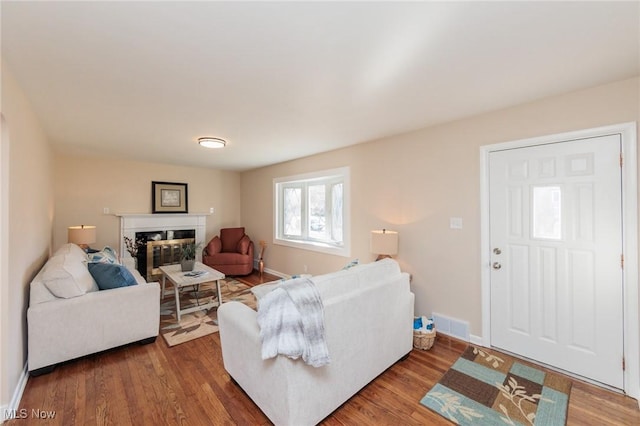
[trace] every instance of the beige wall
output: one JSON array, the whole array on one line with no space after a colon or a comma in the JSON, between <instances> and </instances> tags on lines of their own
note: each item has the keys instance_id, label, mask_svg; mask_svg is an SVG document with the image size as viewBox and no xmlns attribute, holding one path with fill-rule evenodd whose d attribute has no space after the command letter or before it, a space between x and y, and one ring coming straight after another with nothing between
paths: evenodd
<instances>
[{"instance_id":1,"label":"beige wall","mask_svg":"<svg viewBox=\"0 0 640 426\"><path fill-rule=\"evenodd\" d=\"M213 237L220 227L243 225L253 240L272 241L273 231L272 178L344 166L351 166L352 202L352 255L346 258L269 244L265 257L267 268L289 274L303 272L305 264L313 275L339 269L351 259L358 258L364 263L375 259L369 251L369 230L386 227L400 232L399 261L403 269L411 273L417 313L428 314L434 311L470 322L472 334L479 335L481 328L480 280L479 147L487 144L631 121L639 121L639 79L635 78L535 102L311 157L243 173L119 160L53 155L46 138L28 102L4 65L2 71L2 113L9 128L2 131L2 145L9 143L9 233L1 236L9 245L6 274L0 269L2 285L0 388L0 406L6 406L15 388L26 359L26 327L25 314L28 303L28 284L51 251L66 242L66 226L81 224L98 225L97 247L108 245L118 247L119 218L101 213L106 206L114 213L150 213L152 180L188 182L190 212L208 212L211 206L217 211L207 220L207 238ZM464 227L459 231L449 230L449 217L463 217Z\"/></svg>"},{"instance_id":2,"label":"beige wall","mask_svg":"<svg viewBox=\"0 0 640 426\"><path fill-rule=\"evenodd\" d=\"M8 234L3 233L0 237L10 250L1 254L8 272L2 275L2 308L0 318L2 324L1 343L0 406L7 407L17 386L27 358L27 346L26 311L28 304L29 283L48 257L51 245L53 212L53 173L52 168L53 158L48 141L26 98L4 63L2 69L2 114L4 118L2 133L3 155L8 152L9 206L5 210L8 214ZM6 179L7 173L1 173L2 179Z\"/></svg>"},{"instance_id":3,"label":"beige wall","mask_svg":"<svg viewBox=\"0 0 640 426\"><path fill-rule=\"evenodd\" d=\"M369 231L375 229L386 228L399 231L399 252L397 258L404 270L412 273L412 288L416 295L416 313L430 315L433 311L469 322L471 335L481 336L480 247L480 169L479 148L485 145L538 136L639 120L639 79L635 78L560 96L545 99L519 106L302 159L243 173L242 178L242 222L253 239L273 240L272 178L344 166L351 166L352 209L352 258L359 258L361 262L374 260L374 255L369 252ZM320 274L339 269L351 259L269 244L265 257L265 267L288 274L300 273L307 264L310 274ZM453 230L449 228L449 217L463 218L463 230Z\"/></svg>"},{"instance_id":4,"label":"beige wall","mask_svg":"<svg viewBox=\"0 0 640 426\"><path fill-rule=\"evenodd\" d=\"M144 162L87 157L81 158L58 154L55 158L55 198L54 249L67 242L67 227L74 225L97 225L97 241L92 247L101 248L107 245L119 250L120 219L114 213L151 213L151 181L179 182L188 184L188 205L190 213L208 213L211 206L215 208L215 213L207 217L207 241L217 233L221 227L240 225L240 173L209 169L177 166ZM105 207L110 209L110 215L102 214Z\"/></svg>"}]
</instances>

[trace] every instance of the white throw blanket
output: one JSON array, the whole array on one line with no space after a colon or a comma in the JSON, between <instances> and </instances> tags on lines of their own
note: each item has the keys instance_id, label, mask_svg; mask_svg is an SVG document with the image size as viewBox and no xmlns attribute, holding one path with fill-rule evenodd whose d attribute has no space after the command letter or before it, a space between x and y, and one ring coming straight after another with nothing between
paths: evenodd
<instances>
[{"instance_id":1,"label":"white throw blanket","mask_svg":"<svg viewBox=\"0 0 640 426\"><path fill-rule=\"evenodd\" d=\"M262 340L262 359L272 358L280 354L295 359L301 357L306 364L318 367L331 363L325 338L324 315L324 307L318 291L314 283L305 277L286 281L261 299L259 305L257 319L260 329L260 336Z\"/></svg>"}]
</instances>

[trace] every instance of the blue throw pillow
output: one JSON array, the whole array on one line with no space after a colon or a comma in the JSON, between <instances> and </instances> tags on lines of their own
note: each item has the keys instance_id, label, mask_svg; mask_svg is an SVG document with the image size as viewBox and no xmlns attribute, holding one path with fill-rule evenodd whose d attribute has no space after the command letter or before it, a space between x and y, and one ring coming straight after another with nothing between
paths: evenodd
<instances>
[{"instance_id":1,"label":"blue throw pillow","mask_svg":"<svg viewBox=\"0 0 640 426\"><path fill-rule=\"evenodd\" d=\"M135 277L131 273L125 266L117 264L105 263L89 263L88 266L89 271L96 282L100 290L105 290L128 286L135 285L137 284Z\"/></svg>"}]
</instances>

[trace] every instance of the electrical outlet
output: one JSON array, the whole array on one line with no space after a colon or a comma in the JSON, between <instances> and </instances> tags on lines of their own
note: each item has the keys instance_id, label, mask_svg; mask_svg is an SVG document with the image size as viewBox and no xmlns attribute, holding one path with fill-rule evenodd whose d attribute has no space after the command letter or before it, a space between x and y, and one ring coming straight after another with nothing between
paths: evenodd
<instances>
[{"instance_id":1,"label":"electrical outlet","mask_svg":"<svg viewBox=\"0 0 640 426\"><path fill-rule=\"evenodd\" d=\"M215 209L213 208L215 207L210 207L209 212L210 214L214 214Z\"/></svg>"},{"instance_id":2,"label":"electrical outlet","mask_svg":"<svg viewBox=\"0 0 640 426\"><path fill-rule=\"evenodd\" d=\"M306 264L304 265L303 266L303 272L306 273L308 272L308 268Z\"/></svg>"},{"instance_id":3,"label":"electrical outlet","mask_svg":"<svg viewBox=\"0 0 640 426\"><path fill-rule=\"evenodd\" d=\"M105 214L106 215L110 213L110 209L108 207L104 207L103 210L103 214Z\"/></svg>"}]
</instances>

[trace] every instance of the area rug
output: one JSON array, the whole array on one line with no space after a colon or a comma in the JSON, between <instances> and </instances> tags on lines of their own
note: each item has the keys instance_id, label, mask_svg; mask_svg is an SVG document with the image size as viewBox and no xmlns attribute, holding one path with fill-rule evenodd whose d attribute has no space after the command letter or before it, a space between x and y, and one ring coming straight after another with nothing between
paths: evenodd
<instances>
[{"instance_id":1,"label":"area rug","mask_svg":"<svg viewBox=\"0 0 640 426\"><path fill-rule=\"evenodd\" d=\"M469 346L466 350L442 378L419 402L425 406L456 424L465 425L566 425L566 420L571 381L557 374L549 373L523 364L516 359L500 353Z\"/></svg>"},{"instance_id":2,"label":"area rug","mask_svg":"<svg viewBox=\"0 0 640 426\"><path fill-rule=\"evenodd\" d=\"M161 302L160 313L160 332L169 347L173 346L214 333L218 331L217 308L206 311L202 310L182 315L180 323L176 322L175 296L167 294ZM256 308L256 300L249 286L234 279L227 278L221 284L221 290L223 302L227 302L233 300L241 302L254 309ZM180 290L180 308L187 308L197 303L202 304L207 303L213 299L217 299L214 282L200 284L199 292L196 294L193 288L189 287Z\"/></svg>"}]
</instances>

